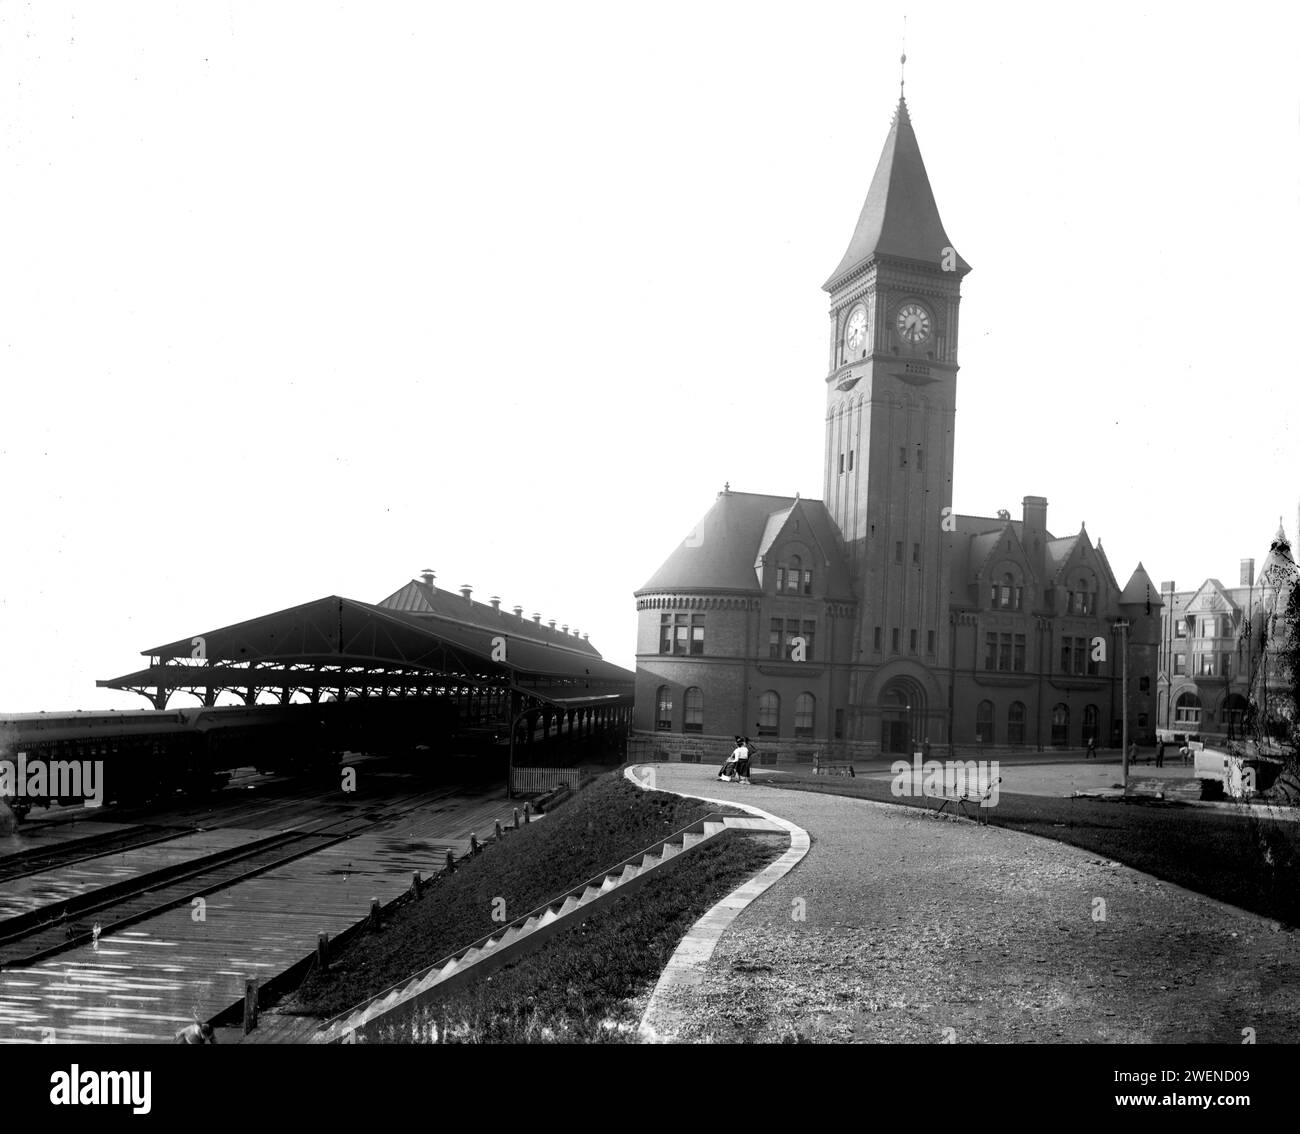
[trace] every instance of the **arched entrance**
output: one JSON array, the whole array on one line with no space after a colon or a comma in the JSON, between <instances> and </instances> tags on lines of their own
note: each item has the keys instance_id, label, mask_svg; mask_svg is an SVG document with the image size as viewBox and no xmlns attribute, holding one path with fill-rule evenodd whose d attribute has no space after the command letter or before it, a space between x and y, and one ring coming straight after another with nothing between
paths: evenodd
<instances>
[{"instance_id":1,"label":"arched entrance","mask_svg":"<svg viewBox=\"0 0 1300 1134\"><path fill-rule=\"evenodd\" d=\"M910 754L922 744L922 722L926 715L926 700L924 692L918 683L909 678L899 676L889 680L882 689L879 701L881 724L881 752L888 753Z\"/></svg>"}]
</instances>

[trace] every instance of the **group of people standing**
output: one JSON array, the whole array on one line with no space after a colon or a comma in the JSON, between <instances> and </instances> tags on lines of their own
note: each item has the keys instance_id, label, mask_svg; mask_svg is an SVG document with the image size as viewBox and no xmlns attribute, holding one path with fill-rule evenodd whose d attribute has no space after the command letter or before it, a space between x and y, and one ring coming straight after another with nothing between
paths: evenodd
<instances>
[{"instance_id":1,"label":"group of people standing","mask_svg":"<svg viewBox=\"0 0 1300 1134\"><path fill-rule=\"evenodd\" d=\"M721 781L750 784L750 768L754 750L747 737L735 736L736 747L721 767L717 778Z\"/></svg>"}]
</instances>

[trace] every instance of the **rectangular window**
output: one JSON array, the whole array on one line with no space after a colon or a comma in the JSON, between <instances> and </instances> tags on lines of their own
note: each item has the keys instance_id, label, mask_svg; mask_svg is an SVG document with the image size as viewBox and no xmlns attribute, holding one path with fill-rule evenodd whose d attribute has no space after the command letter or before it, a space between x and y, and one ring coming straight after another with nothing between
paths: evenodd
<instances>
[{"instance_id":1,"label":"rectangular window","mask_svg":"<svg viewBox=\"0 0 1300 1134\"><path fill-rule=\"evenodd\" d=\"M912 550L912 561L919 564L920 544L919 543L914 543Z\"/></svg>"},{"instance_id":2,"label":"rectangular window","mask_svg":"<svg viewBox=\"0 0 1300 1134\"><path fill-rule=\"evenodd\" d=\"M791 660L793 655L794 645L794 639L799 636L799 621L791 619L786 621L785 626L784 644L783 657L787 660Z\"/></svg>"},{"instance_id":3,"label":"rectangular window","mask_svg":"<svg viewBox=\"0 0 1300 1134\"><path fill-rule=\"evenodd\" d=\"M1074 667L1073 672L1077 674L1082 674L1085 672L1086 640L1082 638L1076 638L1074 641Z\"/></svg>"},{"instance_id":4,"label":"rectangular window","mask_svg":"<svg viewBox=\"0 0 1300 1134\"><path fill-rule=\"evenodd\" d=\"M785 590L786 586L786 569L782 565L776 568L776 591L779 593Z\"/></svg>"},{"instance_id":5,"label":"rectangular window","mask_svg":"<svg viewBox=\"0 0 1300 1134\"><path fill-rule=\"evenodd\" d=\"M935 632L931 630L927 632L927 653L932 656L935 652Z\"/></svg>"},{"instance_id":6,"label":"rectangular window","mask_svg":"<svg viewBox=\"0 0 1300 1134\"><path fill-rule=\"evenodd\" d=\"M897 540L895 548L895 563L903 563L903 543Z\"/></svg>"},{"instance_id":7,"label":"rectangular window","mask_svg":"<svg viewBox=\"0 0 1300 1134\"><path fill-rule=\"evenodd\" d=\"M813 573L810 569L803 572L803 593L806 595L812 595L812 583Z\"/></svg>"},{"instance_id":8,"label":"rectangular window","mask_svg":"<svg viewBox=\"0 0 1300 1134\"><path fill-rule=\"evenodd\" d=\"M672 647L672 619L670 614L661 614L659 654L667 654L671 653Z\"/></svg>"},{"instance_id":9,"label":"rectangular window","mask_svg":"<svg viewBox=\"0 0 1300 1134\"><path fill-rule=\"evenodd\" d=\"M850 449L848 456L848 470L852 472L854 465L854 451Z\"/></svg>"},{"instance_id":10,"label":"rectangular window","mask_svg":"<svg viewBox=\"0 0 1300 1134\"><path fill-rule=\"evenodd\" d=\"M844 735L844 722L845 718L844 709L836 707L834 717L834 735L835 739L843 739Z\"/></svg>"},{"instance_id":11,"label":"rectangular window","mask_svg":"<svg viewBox=\"0 0 1300 1134\"><path fill-rule=\"evenodd\" d=\"M914 654L917 653L918 639L918 632L915 628L909 631L909 651Z\"/></svg>"},{"instance_id":12,"label":"rectangular window","mask_svg":"<svg viewBox=\"0 0 1300 1134\"><path fill-rule=\"evenodd\" d=\"M1067 637L1062 638L1060 661L1060 672L1065 673L1070 673L1071 651L1071 639Z\"/></svg>"},{"instance_id":13,"label":"rectangular window","mask_svg":"<svg viewBox=\"0 0 1300 1134\"><path fill-rule=\"evenodd\" d=\"M1099 675L1099 662L1093 658L1093 652L1090 640L1086 639L1078 639L1083 643L1086 654L1086 673L1090 676L1095 676Z\"/></svg>"},{"instance_id":14,"label":"rectangular window","mask_svg":"<svg viewBox=\"0 0 1300 1134\"><path fill-rule=\"evenodd\" d=\"M1183 675L1186 671L1186 655L1182 653L1178 653L1174 655L1174 667L1173 671L1175 675Z\"/></svg>"},{"instance_id":15,"label":"rectangular window","mask_svg":"<svg viewBox=\"0 0 1300 1134\"><path fill-rule=\"evenodd\" d=\"M838 459L838 473L843 474L845 470L845 454L841 452Z\"/></svg>"},{"instance_id":16,"label":"rectangular window","mask_svg":"<svg viewBox=\"0 0 1300 1134\"><path fill-rule=\"evenodd\" d=\"M816 626L815 621L804 620L803 625L803 634L806 644L806 659L810 661L814 659L814 643Z\"/></svg>"},{"instance_id":17,"label":"rectangular window","mask_svg":"<svg viewBox=\"0 0 1300 1134\"><path fill-rule=\"evenodd\" d=\"M1013 670L1016 672L1024 672L1025 666L1026 636L1023 634L1015 634L1014 640Z\"/></svg>"},{"instance_id":18,"label":"rectangular window","mask_svg":"<svg viewBox=\"0 0 1300 1134\"><path fill-rule=\"evenodd\" d=\"M874 648L876 651L880 651L882 647L882 629L879 625L874 628Z\"/></svg>"},{"instance_id":19,"label":"rectangular window","mask_svg":"<svg viewBox=\"0 0 1300 1134\"><path fill-rule=\"evenodd\" d=\"M892 652L896 654L899 653L900 633L899 628L893 628L891 634Z\"/></svg>"},{"instance_id":20,"label":"rectangular window","mask_svg":"<svg viewBox=\"0 0 1300 1134\"><path fill-rule=\"evenodd\" d=\"M675 616L674 635L674 654L680 654L684 655L688 653L689 628L686 614L679 614Z\"/></svg>"},{"instance_id":21,"label":"rectangular window","mask_svg":"<svg viewBox=\"0 0 1300 1134\"><path fill-rule=\"evenodd\" d=\"M1094 606L1095 594L1088 592L1081 592L1080 596L1081 600L1081 613L1086 615L1093 612Z\"/></svg>"},{"instance_id":22,"label":"rectangular window","mask_svg":"<svg viewBox=\"0 0 1300 1134\"><path fill-rule=\"evenodd\" d=\"M1011 587L1007 585L1003 585L1000 589L1000 605L1004 608L1010 608L1012 600L1012 591Z\"/></svg>"},{"instance_id":23,"label":"rectangular window","mask_svg":"<svg viewBox=\"0 0 1300 1134\"><path fill-rule=\"evenodd\" d=\"M769 658L778 659L782 656L782 633L783 623L781 619L772 619L770 624L769 647Z\"/></svg>"},{"instance_id":24,"label":"rectangular window","mask_svg":"<svg viewBox=\"0 0 1300 1134\"><path fill-rule=\"evenodd\" d=\"M702 655L704 651L704 615L693 615L691 622L691 644L690 651L692 655Z\"/></svg>"},{"instance_id":25,"label":"rectangular window","mask_svg":"<svg viewBox=\"0 0 1300 1134\"><path fill-rule=\"evenodd\" d=\"M996 669L997 659L998 637L996 633L988 633L986 636L986 649L984 663L985 670L992 671Z\"/></svg>"},{"instance_id":26,"label":"rectangular window","mask_svg":"<svg viewBox=\"0 0 1300 1134\"><path fill-rule=\"evenodd\" d=\"M998 605L999 591L999 586L995 583L991 585L990 598L990 605L995 608Z\"/></svg>"},{"instance_id":27,"label":"rectangular window","mask_svg":"<svg viewBox=\"0 0 1300 1134\"><path fill-rule=\"evenodd\" d=\"M1009 633L1004 633L1000 635L999 652L999 661L998 666L999 670L1010 671L1012 667L1012 635Z\"/></svg>"},{"instance_id":28,"label":"rectangular window","mask_svg":"<svg viewBox=\"0 0 1300 1134\"><path fill-rule=\"evenodd\" d=\"M1020 610L1022 606L1022 600L1023 588L1018 586L1014 588L1014 602L1013 609Z\"/></svg>"},{"instance_id":29,"label":"rectangular window","mask_svg":"<svg viewBox=\"0 0 1300 1134\"><path fill-rule=\"evenodd\" d=\"M1199 675L1203 677L1211 677L1215 676L1215 655L1211 653L1204 653L1199 655Z\"/></svg>"},{"instance_id":30,"label":"rectangular window","mask_svg":"<svg viewBox=\"0 0 1300 1134\"><path fill-rule=\"evenodd\" d=\"M1073 591L1067 591L1067 600L1066 613L1071 614L1075 613L1076 599L1076 593Z\"/></svg>"},{"instance_id":31,"label":"rectangular window","mask_svg":"<svg viewBox=\"0 0 1300 1134\"><path fill-rule=\"evenodd\" d=\"M1187 627L1185 619L1180 618L1175 621L1175 638L1183 639L1187 637Z\"/></svg>"},{"instance_id":32,"label":"rectangular window","mask_svg":"<svg viewBox=\"0 0 1300 1134\"><path fill-rule=\"evenodd\" d=\"M1229 678L1232 676L1231 667L1231 661L1232 655L1228 653L1222 653L1220 656L1220 675L1225 678Z\"/></svg>"}]
</instances>

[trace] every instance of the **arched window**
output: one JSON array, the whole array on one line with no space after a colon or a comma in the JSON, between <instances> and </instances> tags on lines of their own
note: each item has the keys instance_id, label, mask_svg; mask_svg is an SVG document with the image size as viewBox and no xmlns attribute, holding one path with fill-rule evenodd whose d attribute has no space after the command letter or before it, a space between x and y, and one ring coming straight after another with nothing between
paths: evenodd
<instances>
[{"instance_id":1,"label":"arched window","mask_svg":"<svg viewBox=\"0 0 1300 1134\"><path fill-rule=\"evenodd\" d=\"M1051 742L1053 746L1064 747L1068 745L1069 735L1070 713L1068 706L1063 703L1057 703L1052 710L1051 724L1052 734Z\"/></svg>"},{"instance_id":2,"label":"arched window","mask_svg":"<svg viewBox=\"0 0 1300 1134\"><path fill-rule=\"evenodd\" d=\"M775 736L779 734L780 700L779 695L773 691L766 691L759 698L758 731L759 736Z\"/></svg>"},{"instance_id":3,"label":"arched window","mask_svg":"<svg viewBox=\"0 0 1300 1134\"><path fill-rule=\"evenodd\" d=\"M795 702L795 737L811 737L814 733L815 699L811 693L804 692L798 695Z\"/></svg>"},{"instance_id":4,"label":"arched window","mask_svg":"<svg viewBox=\"0 0 1300 1134\"><path fill-rule=\"evenodd\" d=\"M1017 701L1011 704L1008 711L1008 743L1012 745L1024 745L1024 735L1026 711L1024 703Z\"/></svg>"},{"instance_id":5,"label":"arched window","mask_svg":"<svg viewBox=\"0 0 1300 1134\"><path fill-rule=\"evenodd\" d=\"M977 705L976 720L976 740L982 743L992 743L994 738L994 707L992 701L984 700Z\"/></svg>"},{"instance_id":6,"label":"arched window","mask_svg":"<svg viewBox=\"0 0 1300 1134\"><path fill-rule=\"evenodd\" d=\"M701 689L697 687L691 687L686 690L683 698L684 712L683 732L703 732L703 694Z\"/></svg>"},{"instance_id":7,"label":"arched window","mask_svg":"<svg viewBox=\"0 0 1300 1134\"><path fill-rule=\"evenodd\" d=\"M1201 704L1198 696L1191 692L1184 692L1177 699L1175 703L1175 723L1188 729L1194 730L1199 728L1201 721Z\"/></svg>"},{"instance_id":8,"label":"arched window","mask_svg":"<svg viewBox=\"0 0 1300 1134\"><path fill-rule=\"evenodd\" d=\"M664 684L658 688L656 699L656 730L672 730L672 705L670 687Z\"/></svg>"},{"instance_id":9,"label":"arched window","mask_svg":"<svg viewBox=\"0 0 1300 1134\"><path fill-rule=\"evenodd\" d=\"M1090 739L1095 742L1099 739L1099 708L1094 704L1089 704L1084 708L1082 726L1082 742L1086 745Z\"/></svg>"}]
</instances>

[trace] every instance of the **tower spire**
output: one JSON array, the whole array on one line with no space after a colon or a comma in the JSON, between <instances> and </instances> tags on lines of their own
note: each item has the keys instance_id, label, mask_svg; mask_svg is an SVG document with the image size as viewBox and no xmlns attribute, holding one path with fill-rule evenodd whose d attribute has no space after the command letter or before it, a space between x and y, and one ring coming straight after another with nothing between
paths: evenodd
<instances>
[{"instance_id":1,"label":"tower spire","mask_svg":"<svg viewBox=\"0 0 1300 1134\"><path fill-rule=\"evenodd\" d=\"M906 15L904 12L903 19L902 52L900 59L900 102L904 100L905 66L907 60L906 51Z\"/></svg>"}]
</instances>

